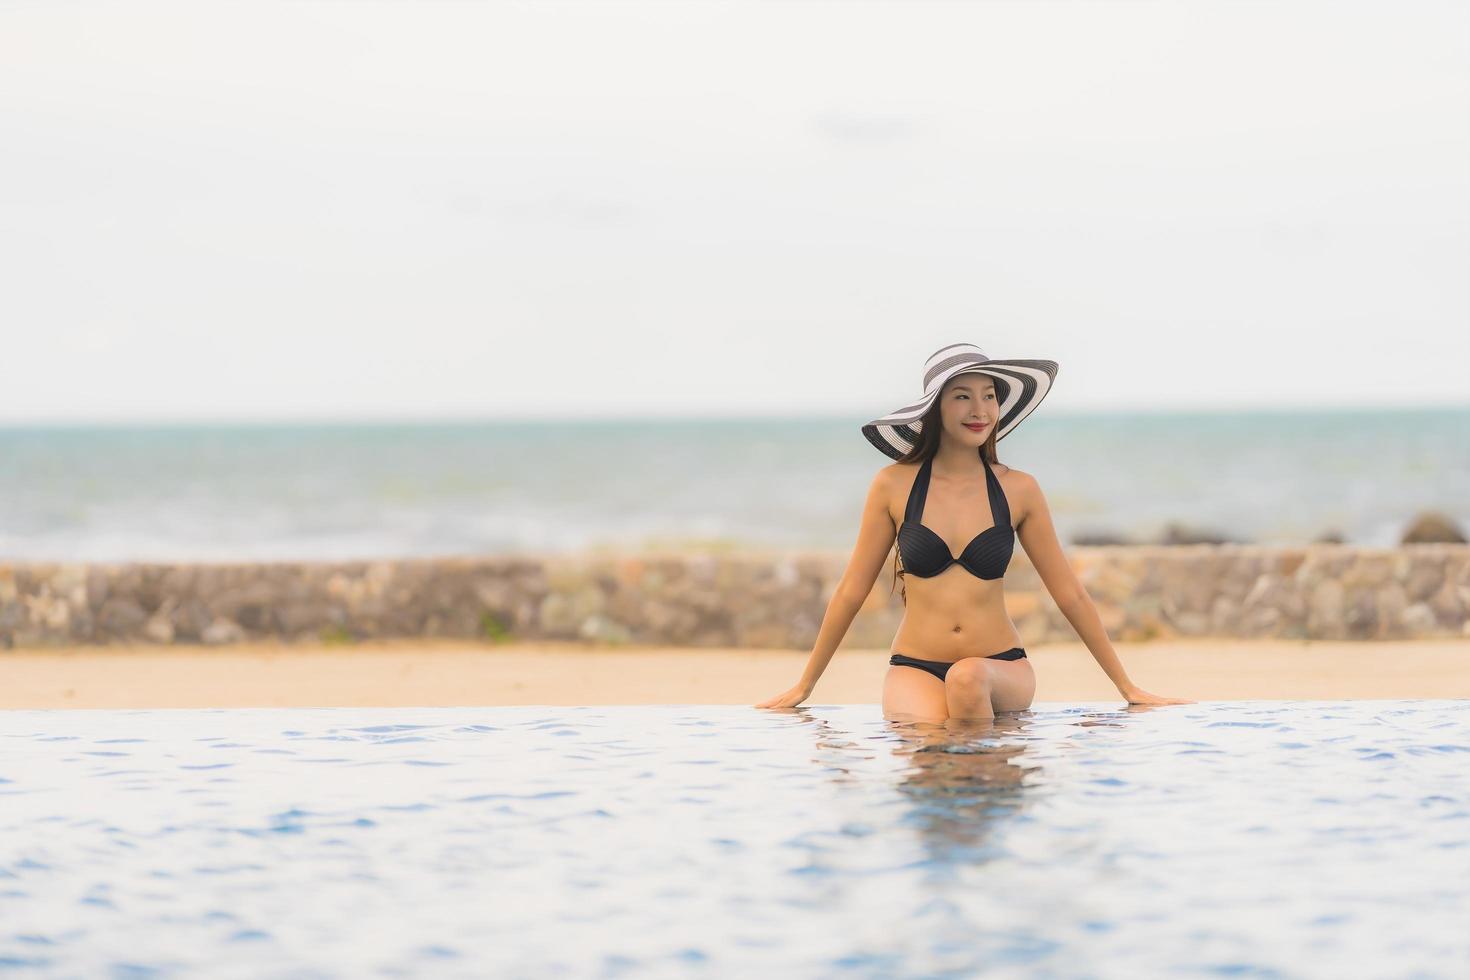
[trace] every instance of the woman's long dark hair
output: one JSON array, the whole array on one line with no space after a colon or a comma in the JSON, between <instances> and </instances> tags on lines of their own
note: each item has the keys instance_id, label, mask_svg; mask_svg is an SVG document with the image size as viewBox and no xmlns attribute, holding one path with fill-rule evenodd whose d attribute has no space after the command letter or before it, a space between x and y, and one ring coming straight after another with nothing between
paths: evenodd
<instances>
[{"instance_id":1,"label":"woman's long dark hair","mask_svg":"<svg viewBox=\"0 0 1470 980\"><path fill-rule=\"evenodd\" d=\"M940 440L941 418L940 394L923 417L919 438L911 450L899 457L897 463L921 463L936 456ZM999 423L998 417L991 428L989 435L980 448L981 457L993 463L998 462L995 436ZM899 580L904 576L899 550L895 541L894 552L894 576L890 591L891 596L894 587L899 587L902 602L906 607L906 584L900 586ZM1004 382L995 380L999 402L1003 402L1005 393Z\"/></svg>"}]
</instances>

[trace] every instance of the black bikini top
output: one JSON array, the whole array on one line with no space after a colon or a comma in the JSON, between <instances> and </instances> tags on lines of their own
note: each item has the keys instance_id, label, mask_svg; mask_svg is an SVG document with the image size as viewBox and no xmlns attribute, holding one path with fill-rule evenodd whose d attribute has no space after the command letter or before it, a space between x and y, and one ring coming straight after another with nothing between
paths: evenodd
<instances>
[{"instance_id":1,"label":"black bikini top","mask_svg":"<svg viewBox=\"0 0 1470 980\"><path fill-rule=\"evenodd\" d=\"M969 542L958 557L951 555L945 541L921 522L930 481L932 457L922 464L911 488L903 522L897 534L899 552L905 573L924 578L936 576L956 562L981 579L991 580L1002 578L1012 556L1015 538L1007 500L1000 484L982 450L981 456L986 478L992 525Z\"/></svg>"}]
</instances>

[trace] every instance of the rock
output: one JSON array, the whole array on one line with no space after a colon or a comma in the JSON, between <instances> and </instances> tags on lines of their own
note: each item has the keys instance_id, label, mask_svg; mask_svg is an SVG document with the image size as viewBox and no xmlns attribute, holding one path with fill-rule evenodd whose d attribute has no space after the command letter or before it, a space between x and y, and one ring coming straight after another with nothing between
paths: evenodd
<instances>
[{"instance_id":1,"label":"rock","mask_svg":"<svg viewBox=\"0 0 1470 980\"><path fill-rule=\"evenodd\" d=\"M1448 623L1454 623L1465 617L1467 606L1463 601L1462 589L1446 578L1443 584L1428 601L1429 606L1439 620Z\"/></svg>"},{"instance_id":2,"label":"rock","mask_svg":"<svg viewBox=\"0 0 1470 980\"><path fill-rule=\"evenodd\" d=\"M1307 612L1307 627L1309 635L1332 639L1342 639L1346 633L1344 618L1345 610L1345 590L1339 581L1329 578L1318 582L1312 593Z\"/></svg>"},{"instance_id":3,"label":"rock","mask_svg":"<svg viewBox=\"0 0 1470 980\"><path fill-rule=\"evenodd\" d=\"M1161 618L1157 614L1145 612L1138 616L1138 626L1134 629L1140 640L1166 639L1176 635L1174 630Z\"/></svg>"},{"instance_id":4,"label":"rock","mask_svg":"<svg viewBox=\"0 0 1470 980\"><path fill-rule=\"evenodd\" d=\"M1206 613L1212 606L1216 591L1214 577L1201 567L1187 574L1173 574L1167 579L1163 595L1163 608L1166 615L1175 618L1176 612Z\"/></svg>"},{"instance_id":5,"label":"rock","mask_svg":"<svg viewBox=\"0 0 1470 980\"><path fill-rule=\"evenodd\" d=\"M1105 630L1111 634L1121 629L1127 620L1126 612L1122 607L1106 601L1095 601L1095 605Z\"/></svg>"},{"instance_id":6,"label":"rock","mask_svg":"<svg viewBox=\"0 0 1470 980\"><path fill-rule=\"evenodd\" d=\"M501 609L511 604L516 591L514 583L501 579L478 579L472 583L473 594L477 602L482 606L494 609Z\"/></svg>"},{"instance_id":7,"label":"rock","mask_svg":"<svg viewBox=\"0 0 1470 980\"><path fill-rule=\"evenodd\" d=\"M1267 604L1282 586L1282 580L1280 576L1271 572L1267 572L1258 576L1255 581L1242 600L1242 605L1248 609Z\"/></svg>"},{"instance_id":8,"label":"rock","mask_svg":"<svg viewBox=\"0 0 1470 980\"><path fill-rule=\"evenodd\" d=\"M97 615L97 627L109 638L121 638L131 635L145 623L148 617L142 607L132 599L121 596L106 599Z\"/></svg>"},{"instance_id":9,"label":"rock","mask_svg":"<svg viewBox=\"0 0 1470 980\"><path fill-rule=\"evenodd\" d=\"M1233 539L1219 532L1198 528L1191 528L1176 522L1169 522L1165 527L1158 543L1171 546L1201 544L1216 544L1233 543Z\"/></svg>"},{"instance_id":10,"label":"rock","mask_svg":"<svg viewBox=\"0 0 1470 980\"><path fill-rule=\"evenodd\" d=\"M1136 593L1137 579L1133 569L1128 568L1124 562L1092 565L1077 577L1090 596L1099 599L1115 601L1124 601Z\"/></svg>"},{"instance_id":11,"label":"rock","mask_svg":"<svg viewBox=\"0 0 1470 980\"><path fill-rule=\"evenodd\" d=\"M98 610L109 596L110 582L108 571L105 567L94 567L87 573L85 591L88 608L94 611Z\"/></svg>"},{"instance_id":12,"label":"rock","mask_svg":"<svg viewBox=\"0 0 1470 980\"><path fill-rule=\"evenodd\" d=\"M1353 639L1367 639L1374 638L1378 628L1379 621L1376 593L1369 591L1359 591L1351 594L1346 604L1346 614L1342 624L1346 629L1346 637Z\"/></svg>"},{"instance_id":13,"label":"rock","mask_svg":"<svg viewBox=\"0 0 1470 980\"><path fill-rule=\"evenodd\" d=\"M32 625L41 627L45 635L61 638L68 634L70 623L70 609L64 598L53 593L48 586L44 586L38 594L22 596L21 602Z\"/></svg>"},{"instance_id":14,"label":"rock","mask_svg":"<svg viewBox=\"0 0 1470 980\"><path fill-rule=\"evenodd\" d=\"M1282 611L1267 605L1245 610L1242 619L1243 634L1250 638L1260 638L1274 635L1283 618Z\"/></svg>"},{"instance_id":15,"label":"rock","mask_svg":"<svg viewBox=\"0 0 1470 980\"><path fill-rule=\"evenodd\" d=\"M1442 512L1426 511L1418 514L1413 518L1400 540L1400 544L1423 543L1466 543L1467 539L1463 532L1452 518Z\"/></svg>"},{"instance_id":16,"label":"rock","mask_svg":"<svg viewBox=\"0 0 1470 980\"><path fill-rule=\"evenodd\" d=\"M1403 611L1402 620L1405 628L1410 635L1432 635L1438 631L1438 624L1434 610L1428 604L1420 602L1410 605Z\"/></svg>"},{"instance_id":17,"label":"rock","mask_svg":"<svg viewBox=\"0 0 1470 980\"><path fill-rule=\"evenodd\" d=\"M182 600L171 618L175 631L175 640L187 642L199 640L212 620L208 607L198 598L190 596Z\"/></svg>"},{"instance_id":18,"label":"rock","mask_svg":"<svg viewBox=\"0 0 1470 980\"><path fill-rule=\"evenodd\" d=\"M1423 601L1434 595L1446 580L1445 569L1447 556L1425 556L1410 564L1407 574L1401 575L1408 598L1412 601ZM1409 553L1400 551L1398 555L1407 558Z\"/></svg>"},{"instance_id":19,"label":"rock","mask_svg":"<svg viewBox=\"0 0 1470 980\"><path fill-rule=\"evenodd\" d=\"M1122 534L1105 530L1081 531L1073 534L1070 538L1071 545L1085 547L1112 546L1124 546L1137 544Z\"/></svg>"},{"instance_id":20,"label":"rock","mask_svg":"<svg viewBox=\"0 0 1470 980\"><path fill-rule=\"evenodd\" d=\"M238 624L230 620L218 617L203 630L201 637L204 643L214 645L238 642L244 638L244 631Z\"/></svg>"},{"instance_id":21,"label":"rock","mask_svg":"<svg viewBox=\"0 0 1470 980\"><path fill-rule=\"evenodd\" d=\"M543 562L459 559L300 564L70 566L42 563L0 565L0 647L142 638L159 643L226 643L258 636L312 640L323 628L361 639L433 635L688 645L708 644L795 648L811 645L843 571L846 554L776 554L650 558L578 558ZM1067 556L1111 634L1124 639L1212 635L1321 639L1460 635L1470 611L1470 548L1457 543L1423 543L1388 549L1321 544L1282 549L1222 540L1175 526L1169 539L1193 544L1084 547ZM1029 642L1075 641L1075 635L1024 552L1017 551L1004 593L1007 613ZM843 641L850 647L885 647L905 614L885 566Z\"/></svg>"},{"instance_id":22,"label":"rock","mask_svg":"<svg viewBox=\"0 0 1470 980\"><path fill-rule=\"evenodd\" d=\"M1286 578L1272 592L1269 597L1269 605L1281 612L1286 623L1303 624L1307 616L1308 596L1301 584L1294 578Z\"/></svg>"},{"instance_id":23,"label":"rock","mask_svg":"<svg viewBox=\"0 0 1470 980\"><path fill-rule=\"evenodd\" d=\"M1376 613L1377 625L1376 638L1383 639L1404 635L1404 615L1408 607L1408 600L1404 588L1397 582L1389 582L1376 592Z\"/></svg>"},{"instance_id":24,"label":"rock","mask_svg":"<svg viewBox=\"0 0 1470 980\"><path fill-rule=\"evenodd\" d=\"M1208 634L1209 620L1204 614L1188 611L1179 611L1168 617L1181 636L1203 636Z\"/></svg>"},{"instance_id":25,"label":"rock","mask_svg":"<svg viewBox=\"0 0 1470 980\"><path fill-rule=\"evenodd\" d=\"M570 597L561 593L550 593L542 600L538 613L539 622L546 636L550 638L564 638L575 634L578 622Z\"/></svg>"},{"instance_id":26,"label":"rock","mask_svg":"<svg viewBox=\"0 0 1470 980\"><path fill-rule=\"evenodd\" d=\"M1240 618L1237 604L1226 595L1218 595L1213 602L1209 617L1209 627L1212 634L1218 636L1238 636L1240 632Z\"/></svg>"},{"instance_id":27,"label":"rock","mask_svg":"<svg viewBox=\"0 0 1470 980\"><path fill-rule=\"evenodd\" d=\"M278 607L275 612L276 621L287 636L304 633L319 627L326 620L318 607L307 602L291 602Z\"/></svg>"},{"instance_id":28,"label":"rock","mask_svg":"<svg viewBox=\"0 0 1470 980\"><path fill-rule=\"evenodd\" d=\"M148 619L143 628L144 635L152 642L163 644L168 644L173 642L175 634L173 623L167 614L156 614Z\"/></svg>"},{"instance_id":29,"label":"rock","mask_svg":"<svg viewBox=\"0 0 1470 980\"><path fill-rule=\"evenodd\" d=\"M70 623L70 639L75 642L87 643L95 640L95 618L89 607L83 606L72 612Z\"/></svg>"},{"instance_id":30,"label":"rock","mask_svg":"<svg viewBox=\"0 0 1470 980\"><path fill-rule=\"evenodd\" d=\"M1379 552L1358 552L1349 568L1342 575L1340 579L1345 588L1355 591L1364 588L1376 589L1385 585L1391 577L1392 572L1386 554Z\"/></svg>"},{"instance_id":31,"label":"rock","mask_svg":"<svg viewBox=\"0 0 1470 980\"><path fill-rule=\"evenodd\" d=\"M578 631L581 639L599 642L617 644L626 643L631 640L631 634L624 625L599 614L594 614L583 621Z\"/></svg>"}]
</instances>

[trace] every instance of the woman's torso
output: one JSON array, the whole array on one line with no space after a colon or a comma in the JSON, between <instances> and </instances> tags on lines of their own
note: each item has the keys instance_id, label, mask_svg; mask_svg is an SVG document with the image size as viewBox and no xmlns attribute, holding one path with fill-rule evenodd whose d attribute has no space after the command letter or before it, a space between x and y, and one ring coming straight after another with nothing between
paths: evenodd
<instances>
[{"instance_id":1,"label":"woman's torso","mask_svg":"<svg viewBox=\"0 0 1470 980\"><path fill-rule=\"evenodd\" d=\"M927 579L910 571L903 576L906 599L905 613L894 638L892 651L923 659L947 661L991 654L1024 645L1004 606L1003 578L982 579L957 561ZM927 495L923 495L922 525L938 537L951 556L960 554L977 535L989 529L980 525L991 517L990 527L997 527L1007 515L995 513L984 474L960 487L935 479L931 471ZM922 464L895 464L898 473L888 505L895 529L901 532ZM991 468L1005 496L1011 527L1019 523L1021 516L1006 489L1006 478L1012 471L1002 464L992 463ZM1004 528L989 537L1004 536Z\"/></svg>"}]
</instances>

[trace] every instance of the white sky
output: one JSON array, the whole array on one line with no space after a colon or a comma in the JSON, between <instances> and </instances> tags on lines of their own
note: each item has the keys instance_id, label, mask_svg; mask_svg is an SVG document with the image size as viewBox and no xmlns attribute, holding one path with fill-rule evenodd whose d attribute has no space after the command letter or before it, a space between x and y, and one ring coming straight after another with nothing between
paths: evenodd
<instances>
[{"instance_id":1,"label":"white sky","mask_svg":"<svg viewBox=\"0 0 1470 980\"><path fill-rule=\"evenodd\" d=\"M1470 6L1461 2L859 3L41 3L0 2L0 422L809 412L875 417L918 395L923 358L948 342L973 341L994 357L1051 357L1062 366L1047 409L1470 404Z\"/></svg>"}]
</instances>

